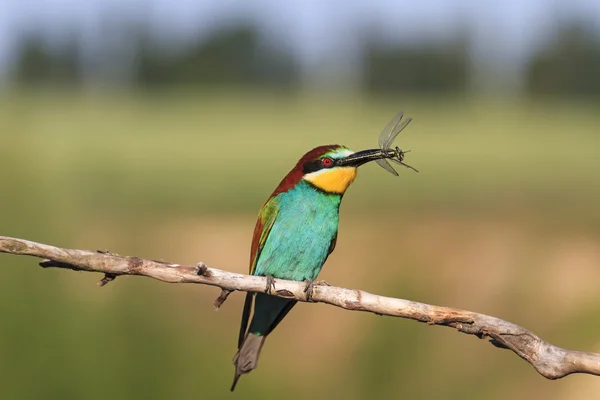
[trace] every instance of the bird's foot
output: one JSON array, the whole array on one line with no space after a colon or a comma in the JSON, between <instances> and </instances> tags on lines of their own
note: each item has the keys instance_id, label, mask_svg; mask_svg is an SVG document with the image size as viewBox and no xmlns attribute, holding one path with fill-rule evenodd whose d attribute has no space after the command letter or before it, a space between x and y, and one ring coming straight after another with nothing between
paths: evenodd
<instances>
[{"instance_id":1,"label":"bird's foot","mask_svg":"<svg viewBox=\"0 0 600 400\"><path fill-rule=\"evenodd\" d=\"M495 339L491 338L489 341L492 345L498 348L505 349L509 349L508 347Z\"/></svg>"},{"instance_id":2,"label":"bird's foot","mask_svg":"<svg viewBox=\"0 0 600 400\"><path fill-rule=\"evenodd\" d=\"M275 280L273 276L271 275L267 275L266 277L267 281L266 285L265 292L270 295L275 288Z\"/></svg>"},{"instance_id":3,"label":"bird's foot","mask_svg":"<svg viewBox=\"0 0 600 400\"><path fill-rule=\"evenodd\" d=\"M315 282L315 281L311 279L307 279L306 281L305 279L306 285L306 286L304 290L304 293L306 293L306 301L308 302L312 302L313 290L314 290Z\"/></svg>"}]
</instances>

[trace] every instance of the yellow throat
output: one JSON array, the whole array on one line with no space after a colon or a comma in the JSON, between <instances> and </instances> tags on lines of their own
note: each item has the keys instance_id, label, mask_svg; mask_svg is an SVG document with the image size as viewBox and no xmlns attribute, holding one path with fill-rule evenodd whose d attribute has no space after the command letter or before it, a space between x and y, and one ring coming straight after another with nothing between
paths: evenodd
<instances>
[{"instance_id":1,"label":"yellow throat","mask_svg":"<svg viewBox=\"0 0 600 400\"><path fill-rule=\"evenodd\" d=\"M330 169L322 169L318 171L306 174L303 178L325 192L340 194L343 194L357 176L357 167L337 167Z\"/></svg>"}]
</instances>

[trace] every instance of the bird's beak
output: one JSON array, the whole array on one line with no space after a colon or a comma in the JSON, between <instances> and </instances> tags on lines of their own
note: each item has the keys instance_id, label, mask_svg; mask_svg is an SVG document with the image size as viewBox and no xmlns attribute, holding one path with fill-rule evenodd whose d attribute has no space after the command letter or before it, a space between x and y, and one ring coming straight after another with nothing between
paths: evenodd
<instances>
[{"instance_id":1,"label":"bird's beak","mask_svg":"<svg viewBox=\"0 0 600 400\"><path fill-rule=\"evenodd\" d=\"M389 158L389 156L380 149L370 149L356 152L344 158L337 161L336 166L347 167L358 167L362 165L371 161L375 161L381 159Z\"/></svg>"}]
</instances>

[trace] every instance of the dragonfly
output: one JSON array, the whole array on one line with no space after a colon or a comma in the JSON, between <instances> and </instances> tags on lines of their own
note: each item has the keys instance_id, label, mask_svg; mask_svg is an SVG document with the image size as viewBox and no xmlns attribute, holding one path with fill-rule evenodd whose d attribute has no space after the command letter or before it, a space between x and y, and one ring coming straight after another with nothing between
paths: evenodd
<instances>
[{"instance_id":1,"label":"dragonfly","mask_svg":"<svg viewBox=\"0 0 600 400\"><path fill-rule=\"evenodd\" d=\"M404 113L401 111L389 122L379 135L378 142L380 148L385 158L376 159L376 163L387 171L398 177L397 172L387 160L391 160L394 162L412 170L419 172L417 169L403 162L406 153L410 152L410 150L404 151L397 146L395 148L391 148L392 143L399 134L413 119L409 117L404 118Z\"/></svg>"}]
</instances>

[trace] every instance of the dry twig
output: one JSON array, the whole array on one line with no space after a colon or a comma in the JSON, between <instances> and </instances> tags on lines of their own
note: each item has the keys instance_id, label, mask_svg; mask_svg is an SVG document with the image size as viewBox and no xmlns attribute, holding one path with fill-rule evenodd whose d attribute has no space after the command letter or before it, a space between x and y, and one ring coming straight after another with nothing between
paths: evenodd
<instances>
[{"instance_id":1,"label":"dry twig","mask_svg":"<svg viewBox=\"0 0 600 400\"><path fill-rule=\"evenodd\" d=\"M528 362L543 376L549 379L558 379L573 373L600 375L600 354L563 349L550 344L524 328L498 318L463 310L430 305L402 299L381 296L358 290L342 288L316 282L309 297L304 282L277 280L271 294L300 301L322 302L350 310L371 312L380 315L402 317L430 324L453 327L461 332L490 340L495 346L509 349ZM127 257L105 252L65 249L25 240L0 236L0 252L38 257L44 259L39 265L43 267L55 267L83 271L105 273L104 277L98 284L102 286L120 275L133 275L146 276L168 283L195 283L220 287L223 291L215 303L216 308L224 302L231 291L266 292L266 278L234 273L208 267L202 263L195 266L188 266L132 257Z\"/></svg>"}]
</instances>

